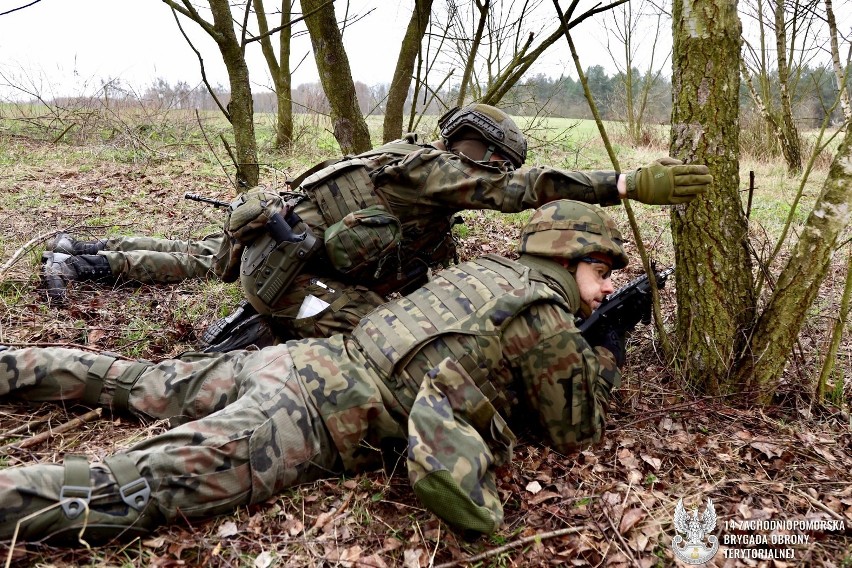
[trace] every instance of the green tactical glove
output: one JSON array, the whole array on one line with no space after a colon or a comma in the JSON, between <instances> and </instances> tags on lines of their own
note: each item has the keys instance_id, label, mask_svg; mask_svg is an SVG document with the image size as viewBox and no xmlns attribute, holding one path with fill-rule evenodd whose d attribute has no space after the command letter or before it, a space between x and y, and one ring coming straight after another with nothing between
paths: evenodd
<instances>
[{"instance_id":1,"label":"green tactical glove","mask_svg":"<svg viewBox=\"0 0 852 568\"><path fill-rule=\"evenodd\" d=\"M684 165L682 161L667 156L652 163L647 166L626 174L627 197L646 204L655 205L679 204L688 202L706 191L713 180L706 165Z\"/></svg>"},{"instance_id":2,"label":"green tactical glove","mask_svg":"<svg viewBox=\"0 0 852 568\"><path fill-rule=\"evenodd\" d=\"M232 239L246 245L250 244L266 231L266 224L273 215L278 212L286 214L284 203L280 196L276 192L260 187L243 194L240 199L235 201L226 217L224 225L224 232Z\"/></svg>"}]
</instances>

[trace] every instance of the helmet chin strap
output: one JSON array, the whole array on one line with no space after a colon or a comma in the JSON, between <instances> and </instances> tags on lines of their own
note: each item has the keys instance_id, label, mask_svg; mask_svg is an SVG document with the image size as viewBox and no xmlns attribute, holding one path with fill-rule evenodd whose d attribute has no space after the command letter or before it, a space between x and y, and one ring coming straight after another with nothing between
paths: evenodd
<instances>
[{"instance_id":1,"label":"helmet chin strap","mask_svg":"<svg viewBox=\"0 0 852 568\"><path fill-rule=\"evenodd\" d=\"M495 145L493 143L489 144L484 155L481 160L481 161L486 162L490 160L493 154L496 149Z\"/></svg>"}]
</instances>

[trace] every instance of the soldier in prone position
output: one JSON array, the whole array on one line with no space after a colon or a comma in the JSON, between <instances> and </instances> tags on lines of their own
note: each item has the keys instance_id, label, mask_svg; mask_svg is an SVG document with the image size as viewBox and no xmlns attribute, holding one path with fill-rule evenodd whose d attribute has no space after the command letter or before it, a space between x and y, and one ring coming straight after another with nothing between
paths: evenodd
<instances>
[{"instance_id":1,"label":"soldier in prone position","mask_svg":"<svg viewBox=\"0 0 852 568\"><path fill-rule=\"evenodd\" d=\"M245 314L262 313L279 339L318 337L350 332L362 317L385 300L388 293L412 291L425 282L430 269L448 266L456 255L451 229L456 213L469 209L488 209L516 213L560 198L611 206L627 198L650 204L686 203L706 190L712 179L705 165L685 165L668 157L623 175L613 171L572 172L548 167L523 167L528 146L522 133L509 115L490 105L474 104L448 111L439 121L441 141L418 146L413 140L392 142L363 154L326 164L291 184L307 197L288 204L278 193L258 188L240 196L227 216L221 250L217 254L216 273L226 281L240 279L248 305ZM175 256L150 253L109 252L94 256L49 257L44 269L51 277L48 289L61 297L67 280L123 275L136 280L150 280L162 271L172 282L187 262L187 275L197 275L214 257L190 257L181 252ZM288 219L295 240L275 239L266 229L268 220L277 213ZM233 323L217 322L206 338L209 344L220 343L241 319L232 317ZM110 242L77 243L66 237L57 240L56 249L68 254L87 246L104 246ZM225 341L215 350L226 351L239 345ZM304 310L309 296L320 309Z\"/></svg>"},{"instance_id":2,"label":"soldier in prone position","mask_svg":"<svg viewBox=\"0 0 852 568\"><path fill-rule=\"evenodd\" d=\"M44 464L0 470L0 539L9 539L21 519L53 504L62 503L21 523L19 539L34 540L50 536L75 538L83 527L85 540L135 536L179 519L207 517L266 500L287 487L325 477L374 469L395 459L391 447L401 448L406 458L409 479L420 502L456 530L472 535L495 532L504 517L493 468L510 460L515 437L509 426L517 416L521 425L536 422L545 443L564 453L598 442L604 433L611 388L620 385L621 338L605 333L601 345L589 345L575 326L575 318L590 314L613 289L609 274L628 263L618 228L599 207L561 199L538 208L522 231L517 262L493 255L453 266L408 296L383 305L363 319L350 336L296 340L256 351L188 355L156 364L118 360L110 356L60 348L29 348L0 351L0 395L35 401L81 400L153 419L169 419L174 428L91 465L83 456L66 456L63 464Z\"/></svg>"}]
</instances>

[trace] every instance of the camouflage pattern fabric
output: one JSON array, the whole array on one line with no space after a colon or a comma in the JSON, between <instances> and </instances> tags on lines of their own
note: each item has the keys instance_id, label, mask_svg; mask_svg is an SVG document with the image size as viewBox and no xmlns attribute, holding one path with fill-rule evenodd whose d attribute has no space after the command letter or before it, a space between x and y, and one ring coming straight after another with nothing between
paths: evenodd
<instances>
[{"instance_id":1,"label":"camouflage pattern fabric","mask_svg":"<svg viewBox=\"0 0 852 568\"><path fill-rule=\"evenodd\" d=\"M378 154L364 158L376 191L402 224L402 243L390 253L377 278L354 278L330 269L327 257L316 255L275 304L261 311L271 316L271 325L279 339L325 337L338 332L350 332L361 318L383 302L388 295L412 290L425 281L427 270L445 267L454 262L456 252L451 230L454 214L467 209L490 209L505 212L517 212L536 207L557 199L569 199L605 205L619 204L615 171L576 172L541 166L510 169L499 163L487 164L428 146L402 157L394 153ZM208 278L214 272L228 283L239 278L239 261L243 245L219 236L185 243L160 239L109 238L106 253L113 275L148 283L172 283L187 278ZM308 227L320 237L329 226L316 204L305 199L294 208L303 222L292 229L298 234ZM304 322L295 317L308 294L320 297L330 306ZM309 284L318 280L336 291L329 293ZM205 245L202 251L193 250L197 245Z\"/></svg>"},{"instance_id":2,"label":"camouflage pattern fabric","mask_svg":"<svg viewBox=\"0 0 852 568\"><path fill-rule=\"evenodd\" d=\"M606 254L612 258L612 269L622 269L630 262L623 248L624 240L614 221L600 208L588 204L564 200L557 200L537 209L522 230L518 248L519 252L542 256L575 259L583 257L595 252Z\"/></svg>"},{"instance_id":3,"label":"camouflage pattern fabric","mask_svg":"<svg viewBox=\"0 0 852 568\"><path fill-rule=\"evenodd\" d=\"M490 209L505 212L518 212L537 207L557 199L570 199L605 205L619 204L615 171L574 172L547 167L530 167L511 170L501 163L486 164L429 146L400 158L396 155L385 154L365 159L376 191L402 225L402 242L382 266L379 279L354 279L329 270L326 257L314 257L301 272L306 279L332 278L346 287L365 286L379 293L378 302L352 306L364 315L380 304L382 296L403 290L416 279L424 276L427 268L446 267L454 261L455 249L451 234L452 219L457 212L470 209ZM276 318L281 314L295 314L309 292L294 285L276 304L261 311ZM316 235L322 235L329 226L317 206L309 199L296 205L295 212ZM313 337L305 332L312 329L288 317L273 324L282 338ZM305 228L300 224L293 228L298 233Z\"/></svg>"},{"instance_id":4,"label":"camouflage pattern fabric","mask_svg":"<svg viewBox=\"0 0 852 568\"><path fill-rule=\"evenodd\" d=\"M176 427L124 451L153 489L143 529L184 517L204 517L263 500L293 484L339 473L375 468L391 457L380 450L400 443L406 450L410 479L422 503L458 530L489 534L502 522L502 508L494 477L494 466L510 459L514 437L508 425L516 414L523 421L535 412L547 442L560 451L570 451L601 439L610 390L620 377L610 353L602 348L591 349L574 325L576 291L571 274L554 262L549 269L563 271L555 279L525 264L494 259L455 266L418 293L386 305L371 322L384 320L391 328L410 332L407 339L392 338L400 358L386 371L356 338L339 335L326 339L306 339L256 351L188 356L145 366L129 392L129 411L146 418L169 419ZM108 356L57 348L0 351L0 396L12 395L32 401L77 399L84 395L92 369L112 362ZM51 464L0 470L0 538L9 538L17 519L57 500L62 467ZM91 500L94 513L108 516L116 488L100 466L92 465L91 478L98 500ZM117 360L108 367L98 402L109 407L116 399L116 387L136 364ZM23 531L24 538L33 539L70 524L59 516L52 526ZM112 534L121 534L138 516L114 514ZM372 329L362 331L375 345L384 342Z\"/></svg>"},{"instance_id":5,"label":"camouflage pattern fabric","mask_svg":"<svg viewBox=\"0 0 852 568\"><path fill-rule=\"evenodd\" d=\"M190 518L207 517L263 500L293 484L339 473L337 453L294 371L286 346L275 346L262 351L209 355L195 354L149 366L133 386L128 403L131 412L144 418L167 419L177 427L133 446L125 453L151 485L153 518L170 523L183 516ZM32 401L81 399L90 367L103 357L92 353L57 348L4 351L0 360L0 393ZM0 538L9 539L19 518L58 501L63 468L54 464L0 470ZM118 535L134 520L115 510L118 490L101 469L93 468L94 494L100 498L89 505L97 515L112 514L113 532ZM118 360L109 368L99 404L112 406L117 377L133 363ZM68 521L58 516L53 526L45 527L37 518L22 528L21 539L39 539L67 526ZM82 526L80 517L72 524Z\"/></svg>"},{"instance_id":6,"label":"camouflage pattern fabric","mask_svg":"<svg viewBox=\"0 0 852 568\"><path fill-rule=\"evenodd\" d=\"M183 241L148 237L113 237L106 239L106 249L97 253L106 257L113 275L144 283L173 283L192 278L209 278L214 276L212 270L214 255L219 251L224 237L220 234L209 236L204 239Z\"/></svg>"}]
</instances>

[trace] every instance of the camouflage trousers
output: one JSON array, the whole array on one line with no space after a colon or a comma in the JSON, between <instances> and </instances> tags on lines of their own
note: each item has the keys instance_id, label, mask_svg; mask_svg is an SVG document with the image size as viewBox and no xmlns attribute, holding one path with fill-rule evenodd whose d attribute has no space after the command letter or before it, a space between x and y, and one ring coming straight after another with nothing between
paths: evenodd
<instances>
[{"instance_id":1,"label":"camouflage trousers","mask_svg":"<svg viewBox=\"0 0 852 568\"><path fill-rule=\"evenodd\" d=\"M105 249L99 253L107 258L113 275L144 283L173 283L188 279L213 277L212 269L215 255L219 250L224 236L220 234L206 237L201 240L175 240L147 237L112 237L107 239Z\"/></svg>"},{"instance_id":2,"label":"camouflage trousers","mask_svg":"<svg viewBox=\"0 0 852 568\"><path fill-rule=\"evenodd\" d=\"M270 320L276 336L280 339L326 337L338 333L349 334L362 318L385 301L384 297L364 287L342 282L330 274L308 271L299 275L276 303ZM197 241L183 241L144 237L113 237L106 240L106 248L99 253L107 258L113 275L145 283L174 283L193 278L208 278L214 276L213 267L215 256L220 250L224 236L219 234ZM309 294L328 304L323 310L307 317L297 318L300 308Z\"/></svg>"},{"instance_id":3,"label":"camouflage trousers","mask_svg":"<svg viewBox=\"0 0 852 568\"><path fill-rule=\"evenodd\" d=\"M79 400L91 392L92 375L100 375L104 382L96 401L106 407L116 407L119 398L125 398L128 411L144 419L167 419L174 428L136 444L103 462L121 457L150 488L150 498L141 512L126 506L115 469L98 462L89 466L89 513L73 519L56 507L21 524L19 539L34 540L73 529L74 537L83 526L96 539L112 538L129 531L142 532L178 519L206 517L234 510L238 506L261 502L290 486L341 473L340 456L295 371L287 346L281 345L258 351L239 351L223 354L191 354L157 364L138 364L88 352L58 348L30 348L0 352L0 395L34 402ZM68 456L64 465L42 464L0 470L0 539L9 539L20 519L60 502L64 486L68 485Z\"/></svg>"}]
</instances>

